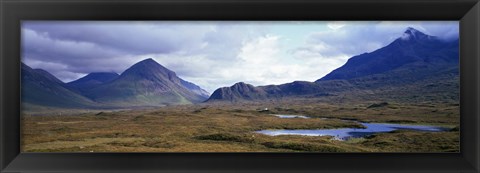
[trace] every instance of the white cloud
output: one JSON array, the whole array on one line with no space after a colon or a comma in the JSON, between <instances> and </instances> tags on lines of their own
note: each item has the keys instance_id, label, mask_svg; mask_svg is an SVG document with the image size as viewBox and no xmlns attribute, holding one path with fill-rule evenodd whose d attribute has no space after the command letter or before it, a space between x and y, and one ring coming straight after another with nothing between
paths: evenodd
<instances>
[{"instance_id":1,"label":"white cloud","mask_svg":"<svg viewBox=\"0 0 480 173\"><path fill-rule=\"evenodd\" d=\"M279 59L282 55L281 54L282 47L279 43L281 38L278 36L267 35L243 41L242 45L239 50L236 56L228 59L217 60L210 58L208 54L197 56L190 56L176 55L180 57L174 57L163 55L148 55L144 57L155 56L154 59L168 68L173 69L183 78L193 82L203 87L210 92L220 87L233 85L234 83L242 81L256 85L278 84L288 82L290 82L292 73L289 65ZM195 69L196 72L190 72Z\"/></svg>"},{"instance_id":2,"label":"white cloud","mask_svg":"<svg viewBox=\"0 0 480 173\"><path fill-rule=\"evenodd\" d=\"M328 27L333 30L336 30L341 28L345 26L346 24L345 22L341 21L332 21L334 22L329 22L327 23L327 27Z\"/></svg>"}]
</instances>

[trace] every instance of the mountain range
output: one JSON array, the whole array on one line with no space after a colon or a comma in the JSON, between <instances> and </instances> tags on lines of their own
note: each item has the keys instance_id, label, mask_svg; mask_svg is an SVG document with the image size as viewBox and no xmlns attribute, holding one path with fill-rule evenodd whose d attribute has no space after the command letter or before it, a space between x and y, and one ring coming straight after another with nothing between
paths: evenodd
<instances>
[{"instance_id":1,"label":"mountain range","mask_svg":"<svg viewBox=\"0 0 480 173\"><path fill-rule=\"evenodd\" d=\"M369 53L365 53L352 57L342 66L313 82L305 81L299 81L278 85L255 86L240 81L232 86L219 88L211 94L195 84L184 80L177 76L175 72L164 67L152 59L146 59L135 64L120 74L109 72L94 72L72 82L65 83L43 69L33 69L22 63L22 102L31 105L68 108L117 108L155 106L219 102L230 102L259 101L295 97L308 98L341 95L346 95L356 92L370 92L377 93L381 91L386 95L421 95L429 92L446 93L451 94L443 97L458 97L459 59L459 40L446 41L423 33L413 28L407 28L403 35L384 47Z\"/></svg>"},{"instance_id":2,"label":"mountain range","mask_svg":"<svg viewBox=\"0 0 480 173\"><path fill-rule=\"evenodd\" d=\"M177 104L183 104L198 103L206 100L209 96L198 92L199 87L193 84L185 81L177 76L176 73L164 67L156 62L152 59L147 59L137 63L126 70L118 77L111 81L91 88L84 92L86 96L98 102L124 106L153 106ZM197 88L193 90L191 84L197 87ZM186 83L190 85L185 86Z\"/></svg>"},{"instance_id":3,"label":"mountain range","mask_svg":"<svg viewBox=\"0 0 480 173\"><path fill-rule=\"evenodd\" d=\"M290 97L320 97L355 91L390 90L394 89L401 90L415 85L418 92L427 92L434 91L433 88L421 90L425 85L431 86L440 84L448 85L447 88L437 87L449 91L453 91L458 90L458 85L459 43L458 39L450 41L443 40L436 37L425 34L413 28L407 28L403 35L386 46L372 52L352 57L342 66L336 69L314 82L302 81L296 81L289 83L279 85L255 86L241 82L235 84L229 87L223 87L214 91L207 102L226 101L230 102L251 101Z\"/></svg>"},{"instance_id":4,"label":"mountain range","mask_svg":"<svg viewBox=\"0 0 480 173\"><path fill-rule=\"evenodd\" d=\"M157 106L198 103L204 101L208 98L209 93L193 83L184 80L178 77L176 73L162 66L152 59L146 59L135 64L126 70L120 75L109 72L97 72L91 73L77 80L67 83L65 83L46 71L41 69L33 69L22 63L22 102L30 105L67 108L117 108L134 107Z\"/></svg>"}]
</instances>

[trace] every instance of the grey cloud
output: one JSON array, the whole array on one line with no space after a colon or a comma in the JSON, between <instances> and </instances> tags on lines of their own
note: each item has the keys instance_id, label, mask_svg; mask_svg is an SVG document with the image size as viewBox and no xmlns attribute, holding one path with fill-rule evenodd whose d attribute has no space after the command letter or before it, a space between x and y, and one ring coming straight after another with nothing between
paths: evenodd
<instances>
[{"instance_id":1,"label":"grey cloud","mask_svg":"<svg viewBox=\"0 0 480 173\"><path fill-rule=\"evenodd\" d=\"M74 75L65 76L66 73L79 74L84 74L92 72L109 71L120 73L130 66L146 57L143 55L151 55L160 56L167 60L179 75L188 76L199 76L199 72L192 71L191 66L181 64L190 62L178 59L188 57L202 55L218 64L234 61L244 41L255 36L255 30L248 26L232 22L171 22L167 21L151 22L81 21L23 21L22 26L22 42L23 54L22 58L26 60L27 64L35 68L42 68L49 71L62 80L70 80ZM36 61L50 62L63 65L63 68L49 66L45 63L30 63ZM204 71L211 67L206 66Z\"/></svg>"},{"instance_id":2,"label":"grey cloud","mask_svg":"<svg viewBox=\"0 0 480 173\"><path fill-rule=\"evenodd\" d=\"M187 35L188 32L182 32L182 30L174 25L154 24L150 23L132 22L97 21L87 21L83 22L69 21L28 21L23 23L22 27L33 30L46 35L52 39L63 40L68 40L82 42L89 42L120 50L134 54L151 53L168 53L179 49L179 48L185 41L184 37L191 37L191 35ZM163 25L162 27L155 25Z\"/></svg>"},{"instance_id":3,"label":"grey cloud","mask_svg":"<svg viewBox=\"0 0 480 173\"><path fill-rule=\"evenodd\" d=\"M390 43L401 36L407 27L413 27L430 35L436 36L442 39L450 40L458 38L458 21L421 22L417 21L397 22L390 22L347 22L344 27L336 30L329 30L310 34L305 45L294 50L292 50L293 53L303 51L321 55L327 57L334 57L338 55L345 54L351 56L373 51ZM314 49L320 45L328 47L330 49L322 50Z\"/></svg>"},{"instance_id":4,"label":"grey cloud","mask_svg":"<svg viewBox=\"0 0 480 173\"><path fill-rule=\"evenodd\" d=\"M105 48L99 45L89 42L79 42L68 40L56 40L48 37L48 35L38 33L28 29L22 29L22 38L23 58L39 61L61 64L65 66L64 70L77 73L88 73L92 71L105 70L119 72L122 65L119 65L124 61L112 61L113 58L125 55L123 52L109 48ZM55 71L55 69L50 67L42 66L40 65L46 65L38 63L36 68L44 68L50 71Z\"/></svg>"}]
</instances>

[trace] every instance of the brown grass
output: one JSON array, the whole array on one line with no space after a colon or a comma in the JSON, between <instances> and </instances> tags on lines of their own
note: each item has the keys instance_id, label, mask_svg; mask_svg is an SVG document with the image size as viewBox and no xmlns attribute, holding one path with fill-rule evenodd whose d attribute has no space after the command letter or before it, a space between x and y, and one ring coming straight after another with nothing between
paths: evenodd
<instances>
[{"instance_id":1,"label":"brown grass","mask_svg":"<svg viewBox=\"0 0 480 173\"><path fill-rule=\"evenodd\" d=\"M340 119L352 119L367 122L384 122L414 124L432 124L451 128L459 126L459 112L458 105L444 103L423 103L407 104L388 102L387 106L368 108L372 104L381 102L372 102L345 104L326 103L321 100L310 99L306 100L275 101L260 103L218 104L208 104L172 106L146 110L114 111L85 111L79 114L71 115L46 115L38 116L24 115L22 123L22 151L27 152L181 152L446 152L459 151L459 131L435 133L406 131L398 131L391 133L378 134L371 137L341 141L332 140L327 136L320 137L298 136L269 136L256 133L253 131L268 129L319 129L352 127L363 128L361 124ZM270 114L290 114L305 115L313 117L309 119L281 119ZM270 109L266 112L258 111L265 107Z\"/></svg>"}]
</instances>

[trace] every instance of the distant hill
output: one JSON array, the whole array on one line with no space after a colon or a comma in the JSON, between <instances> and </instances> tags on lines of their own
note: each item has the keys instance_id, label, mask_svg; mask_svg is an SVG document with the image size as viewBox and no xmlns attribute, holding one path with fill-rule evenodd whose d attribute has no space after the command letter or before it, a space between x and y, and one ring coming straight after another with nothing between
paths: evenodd
<instances>
[{"instance_id":1,"label":"distant hill","mask_svg":"<svg viewBox=\"0 0 480 173\"><path fill-rule=\"evenodd\" d=\"M90 73L87 75L77 80L67 83L68 88L81 92L81 93L91 89L102 84L112 81L118 77L120 76L116 73L112 72L93 72L95 73Z\"/></svg>"},{"instance_id":2,"label":"distant hill","mask_svg":"<svg viewBox=\"0 0 480 173\"><path fill-rule=\"evenodd\" d=\"M112 81L97 86L89 90L85 91L85 95L95 101L120 106L159 106L164 105L187 104L202 102L208 98L207 94L201 92L203 89L178 77L175 73L159 64L152 59L147 59L133 65Z\"/></svg>"},{"instance_id":3,"label":"distant hill","mask_svg":"<svg viewBox=\"0 0 480 173\"><path fill-rule=\"evenodd\" d=\"M46 71L39 69L33 69L26 65L22 63L21 66L21 76L22 80L21 95L21 101L28 104L40 106L54 107L69 108L88 108L95 107L97 104L85 97L76 93L71 91L64 87L64 83Z\"/></svg>"},{"instance_id":4,"label":"distant hill","mask_svg":"<svg viewBox=\"0 0 480 173\"><path fill-rule=\"evenodd\" d=\"M214 91L208 100L209 101L221 100L234 102L244 100L259 100L266 99L268 93L261 88L257 87L255 87L252 85L241 82L240 82L228 87L223 87L218 89Z\"/></svg>"},{"instance_id":5,"label":"distant hill","mask_svg":"<svg viewBox=\"0 0 480 173\"><path fill-rule=\"evenodd\" d=\"M119 108L134 107L157 106L198 103L206 100L209 96L208 92L196 85L180 78L172 71L160 65L152 59L147 59L135 64L125 71L120 75L108 72L97 72L91 73L77 80L68 83L64 83L60 80L45 70L39 69L33 69L22 63L22 102L31 105L48 107L69 108Z\"/></svg>"},{"instance_id":6,"label":"distant hill","mask_svg":"<svg viewBox=\"0 0 480 173\"><path fill-rule=\"evenodd\" d=\"M197 94L198 95L202 96L200 97L208 98L210 95L210 93L198 86L190 82L186 81L182 79L180 79L180 82L182 86Z\"/></svg>"},{"instance_id":7,"label":"distant hill","mask_svg":"<svg viewBox=\"0 0 480 173\"><path fill-rule=\"evenodd\" d=\"M445 41L433 36L427 35L413 28L408 28L402 36L386 46L370 53L366 53L350 58L346 64L333 71L322 78L314 82L300 81L278 85L259 86L255 87L251 85L242 83L238 83L230 87L217 88L207 101L227 101L231 102L244 101L252 101L288 97L317 97L328 96L340 93L346 94L358 91L365 91L372 92L376 89L380 89L383 91L389 91L391 95L419 94L417 92L446 92L451 91L449 97L457 97L458 85L459 44L458 40L449 41ZM415 88L415 91L405 91L405 88ZM431 87L436 85L436 89Z\"/></svg>"},{"instance_id":8,"label":"distant hill","mask_svg":"<svg viewBox=\"0 0 480 173\"><path fill-rule=\"evenodd\" d=\"M237 83L232 86L228 87L223 87L215 90L207 102L213 102L224 101L231 102L254 101L258 101L270 99L277 99L285 97L289 97L304 96L308 95L309 97L326 96L332 95L330 92L335 92L342 91L355 88L348 82L339 80L340 81L330 81L326 82L322 85L313 82L303 81L296 81L289 83L279 85L255 86L241 82Z\"/></svg>"}]
</instances>

